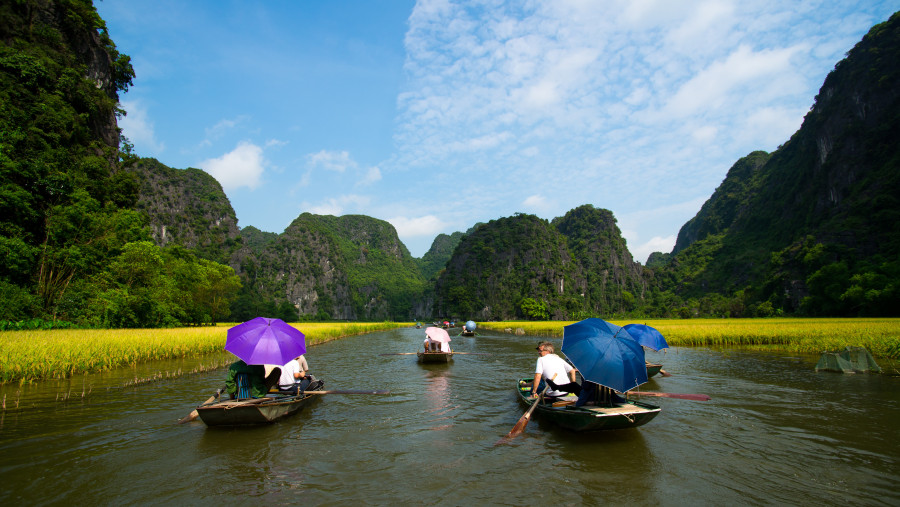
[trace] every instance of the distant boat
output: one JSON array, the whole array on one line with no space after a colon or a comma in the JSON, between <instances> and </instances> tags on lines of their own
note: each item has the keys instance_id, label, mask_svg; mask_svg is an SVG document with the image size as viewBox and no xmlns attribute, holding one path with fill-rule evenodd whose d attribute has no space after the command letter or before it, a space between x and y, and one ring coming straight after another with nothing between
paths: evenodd
<instances>
[{"instance_id":1,"label":"distant boat","mask_svg":"<svg viewBox=\"0 0 900 507\"><path fill-rule=\"evenodd\" d=\"M575 407L575 396L570 396L568 400L560 400L546 404L540 404L536 407L535 411L541 419L558 425L566 429L574 431L591 431L625 429L640 426L649 422L658 415L661 409L656 406L632 400L619 403L614 402L606 405ZM521 402L530 407L538 399L530 397L533 378L524 378L517 381L516 390Z\"/></svg>"}]
</instances>

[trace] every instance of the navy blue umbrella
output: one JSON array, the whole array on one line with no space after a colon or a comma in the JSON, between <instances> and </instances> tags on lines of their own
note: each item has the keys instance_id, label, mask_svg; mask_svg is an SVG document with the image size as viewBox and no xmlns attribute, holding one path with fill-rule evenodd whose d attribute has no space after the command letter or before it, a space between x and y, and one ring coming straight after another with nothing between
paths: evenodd
<instances>
[{"instance_id":1,"label":"navy blue umbrella","mask_svg":"<svg viewBox=\"0 0 900 507\"><path fill-rule=\"evenodd\" d=\"M590 318L564 327L564 335L561 350L578 370L585 379L624 393L648 381L643 348L622 328L599 318Z\"/></svg>"},{"instance_id":2,"label":"navy blue umbrella","mask_svg":"<svg viewBox=\"0 0 900 507\"><path fill-rule=\"evenodd\" d=\"M656 351L669 347L663 335L656 329L650 326L642 324L628 324L622 327L640 344Z\"/></svg>"}]
</instances>

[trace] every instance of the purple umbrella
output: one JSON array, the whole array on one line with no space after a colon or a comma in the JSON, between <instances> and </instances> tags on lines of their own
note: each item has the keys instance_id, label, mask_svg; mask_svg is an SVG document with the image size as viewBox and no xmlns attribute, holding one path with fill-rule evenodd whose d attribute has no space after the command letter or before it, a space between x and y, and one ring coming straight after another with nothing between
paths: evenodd
<instances>
[{"instance_id":1,"label":"purple umbrella","mask_svg":"<svg viewBox=\"0 0 900 507\"><path fill-rule=\"evenodd\" d=\"M284 365L294 358L306 352L305 337L303 333L279 319L258 317L228 329L225 349L238 357L248 364L264 365L262 364Z\"/></svg>"}]
</instances>

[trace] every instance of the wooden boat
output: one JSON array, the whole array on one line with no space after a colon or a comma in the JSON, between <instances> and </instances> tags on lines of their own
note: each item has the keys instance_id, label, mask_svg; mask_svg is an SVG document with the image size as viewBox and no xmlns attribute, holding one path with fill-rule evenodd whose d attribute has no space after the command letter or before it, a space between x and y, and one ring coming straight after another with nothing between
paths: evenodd
<instances>
[{"instance_id":1,"label":"wooden boat","mask_svg":"<svg viewBox=\"0 0 900 507\"><path fill-rule=\"evenodd\" d=\"M660 373L662 368L662 364L656 364L647 362L646 365L647 375L648 379Z\"/></svg>"},{"instance_id":2,"label":"wooden boat","mask_svg":"<svg viewBox=\"0 0 900 507\"><path fill-rule=\"evenodd\" d=\"M271 393L263 398L240 400L223 400L198 407L197 411L200 417L207 426L237 426L263 424L270 423L298 412L318 395L310 394L295 396Z\"/></svg>"},{"instance_id":3,"label":"wooden boat","mask_svg":"<svg viewBox=\"0 0 900 507\"><path fill-rule=\"evenodd\" d=\"M421 351L417 352L417 356L420 362L425 363L444 363L449 362L453 355L453 352L425 352Z\"/></svg>"},{"instance_id":4,"label":"wooden boat","mask_svg":"<svg viewBox=\"0 0 900 507\"><path fill-rule=\"evenodd\" d=\"M574 431L592 431L621 429L637 427L647 423L657 416L661 410L659 407L638 401L631 400L621 403L613 403L601 406L593 406L585 405L577 408L574 403L575 397L570 395L567 400L560 400L550 403L538 405L535 410L541 419L554 423L564 428ZM525 378L517 381L516 390L520 401L530 407L537 399L532 399L530 395L533 378Z\"/></svg>"},{"instance_id":5,"label":"wooden boat","mask_svg":"<svg viewBox=\"0 0 900 507\"><path fill-rule=\"evenodd\" d=\"M476 335L475 331L469 331L464 329L460 334L462 336L474 336Z\"/></svg>"}]
</instances>

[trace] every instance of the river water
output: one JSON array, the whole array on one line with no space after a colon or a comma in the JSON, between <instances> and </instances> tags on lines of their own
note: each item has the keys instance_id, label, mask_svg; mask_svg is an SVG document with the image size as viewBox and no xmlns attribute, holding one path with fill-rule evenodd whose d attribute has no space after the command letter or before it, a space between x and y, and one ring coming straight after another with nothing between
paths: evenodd
<instances>
[{"instance_id":1,"label":"river water","mask_svg":"<svg viewBox=\"0 0 900 507\"><path fill-rule=\"evenodd\" d=\"M900 378L877 375L848 375L813 371L816 358L720 349L674 348L665 353L648 352L648 359L660 362L672 376L652 378L643 390L711 395L711 402L647 397L663 409L658 417L641 428L585 434L570 433L535 417L522 435L507 444L495 445L524 413L513 390L515 379L532 375L539 338L487 333L452 339L453 350L491 355L458 355L447 365L421 365L414 355L382 356L378 353L413 352L421 346L424 331L409 328L352 337L312 347L307 356L313 374L326 381L326 389L389 389L392 395L323 395L294 416L267 426L235 429L208 428L199 420L179 426L176 422L223 385L224 369L127 387L128 380L224 360L226 355L198 360L162 362L61 381L0 387L8 408L0 414L0 505L231 505L255 503L318 505L525 505L548 504L571 505L900 505Z\"/></svg>"}]
</instances>

